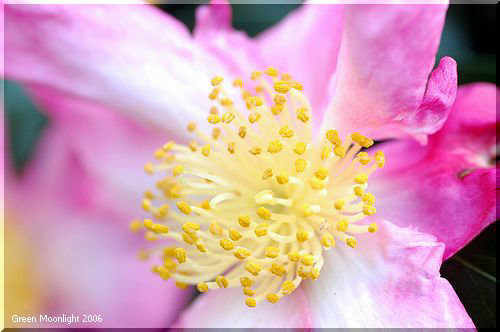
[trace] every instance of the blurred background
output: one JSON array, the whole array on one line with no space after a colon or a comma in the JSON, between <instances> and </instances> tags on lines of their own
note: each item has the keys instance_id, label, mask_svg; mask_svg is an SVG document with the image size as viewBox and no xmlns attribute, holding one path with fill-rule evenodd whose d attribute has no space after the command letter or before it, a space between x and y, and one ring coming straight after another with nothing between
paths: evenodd
<instances>
[{"instance_id":1,"label":"blurred background","mask_svg":"<svg viewBox=\"0 0 500 332\"><path fill-rule=\"evenodd\" d=\"M447 55L453 57L458 63L459 84L481 81L496 83L496 44L495 39L496 9L490 5L450 5L441 43L437 58ZM496 224L488 228L469 245L443 264L441 274L450 281L477 327L496 327ZM50 123L34 106L21 87L11 82L5 82L5 121L8 145L6 149L17 176L22 176L23 170L36 148L38 139ZM246 31L250 36L254 36L277 22L299 5L233 5L233 24L235 28ZM185 5L168 4L156 6L185 23L188 28L193 29L196 5ZM6 245L6 260L12 254L11 247ZM29 266L20 266L18 271L29 270ZM30 290L24 290L23 295L30 297Z\"/></svg>"}]
</instances>

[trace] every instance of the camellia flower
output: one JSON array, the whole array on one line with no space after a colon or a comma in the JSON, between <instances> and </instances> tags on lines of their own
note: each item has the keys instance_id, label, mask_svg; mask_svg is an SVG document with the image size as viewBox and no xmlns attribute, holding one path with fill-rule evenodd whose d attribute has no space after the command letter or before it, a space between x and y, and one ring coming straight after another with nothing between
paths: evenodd
<instances>
[{"instance_id":1,"label":"camellia flower","mask_svg":"<svg viewBox=\"0 0 500 332\"><path fill-rule=\"evenodd\" d=\"M112 11L100 6L6 6L6 75L27 85L35 98L52 116L66 125L66 134L77 143L87 171L94 174L100 195L99 206L122 208L134 200L126 193L144 191L142 206L152 217L131 223L132 230L146 229L145 236L152 244L145 253L153 260L153 272L163 279L174 279L180 287L195 285L202 294L183 312L175 327L470 327L474 326L449 283L438 275L441 262L457 251L495 219L495 166L490 160L495 143L495 86L485 84L462 87L457 96L456 62L445 56L432 71L447 5L353 6L303 6L275 27L253 40L230 28L230 7L223 3L199 7L194 38L177 22L147 6L114 6ZM138 172L147 146L163 136L173 139L153 152L157 162L145 164L146 172L157 176L156 181L141 178ZM398 138L373 148L375 139ZM145 190L148 183L156 190Z\"/></svg>"}]
</instances>

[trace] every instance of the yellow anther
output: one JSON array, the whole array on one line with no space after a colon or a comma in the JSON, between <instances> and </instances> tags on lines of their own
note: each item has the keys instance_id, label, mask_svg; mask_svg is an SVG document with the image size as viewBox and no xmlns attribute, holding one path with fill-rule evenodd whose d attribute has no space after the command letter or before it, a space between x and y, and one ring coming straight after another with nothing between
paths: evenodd
<instances>
[{"instance_id":1,"label":"yellow anther","mask_svg":"<svg viewBox=\"0 0 500 332\"><path fill-rule=\"evenodd\" d=\"M335 209L340 210L342 210L346 203L345 200L341 199L338 199L334 204Z\"/></svg>"},{"instance_id":2,"label":"yellow anther","mask_svg":"<svg viewBox=\"0 0 500 332\"><path fill-rule=\"evenodd\" d=\"M282 112L284 107L283 104L275 104L271 106L271 111L273 115L277 115L281 113Z\"/></svg>"},{"instance_id":3,"label":"yellow anther","mask_svg":"<svg viewBox=\"0 0 500 332\"><path fill-rule=\"evenodd\" d=\"M243 82L241 78L238 78L233 80L233 85L234 87L238 87L242 88L243 86Z\"/></svg>"},{"instance_id":4,"label":"yellow anther","mask_svg":"<svg viewBox=\"0 0 500 332\"><path fill-rule=\"evenodd\" d=\"M294 82L291 82L291 87L299 91L301 91L303 88L302 84L296 81L292 81Z\"/></svg>"},{"instance_id":5,"label":"yellow anther","mask_svg":"<svg viewBox=\"0 0 500 332\"><path fill-rule=\"evenodd\" d=\"M181 201L182 202L177 202L177 206L180 211L187 215L189 215L191 212L192 211L190 206L187 202Z\"/></svg>"},{"instance_id":6,"label":"yellow anther","mask_svg":"<svg viewBox=\"0 0 500 332\"><path fill-rule=\"evenodd\" d=\"M341 158L345 157L346 151L344 147L345 146L340 145L336 145L333 150L335 155Z\"/></svg>"},{"instance_id":7,"label":"yellow anther","mask_svg":"<svg viewBox=\"0 0 500 332\"><path fill-rule=\"evenodd\" d=\"M275 82L274 83L274 89L276 92L285 94L286 93L290 90L290 83L286 81L277 81Z\"/></svg>"},{"instance_id":8,"label":"yellow anther","mask_svg":"<svg viewBox=\"0 0 500 332\"><path fill-rule=\"evenodd\" d=\"M198 240L198 237L194 234L182 233L182 237L185 243L192 245Z\"/></svg>"},{"instance_id":9,"label":"yellow anther","mask_svg":"<svg viewBox=\"0 0 500 332\"><path fill-rule=\"evenodd\" d=\"M276 141L271 141L268 146L268 152L274 154L279 153L283 148L283 144L278 140L274 140Z\"/></svg>"},{"instance_id":10,"label":"yellow anther","mask_svg":"<svg viewBox=\"0 0 500 332\"><path fill-rule=\"evenodd\" d=\"M256 80L262 76L262 72L258 71L253 71L251 74L251 80Z\"/></svg>"},{"instance_id":11,"label":"yellow anther","mask_svg":"<svg viewBox=\"0 0 500 332\"><path fill-rule=\"evenodd\" d=\"M311 279L313 280L317 280L319 276L320 272L319 269L315 268L313 268L311 272Z\"/></svg>"},{"instance_id":12,"label":"yellow anther","mask_svg":"<svg viewBox=\"0 0 500 332\"><path fill-rule=\"evenodd\" d=\"M313 255L309 254L306 254L301 257L301 263L306 266L312 266L314 263L315 259Z\"/></svg>"},{"instance_id":13,"label":"yellow anther","mask_svg":"<svg viewBox=\"0 0 500 332\"><path fill-rule=\"evenodd\" d=\"M354 188L354 192L356 196L361 197L364 195L364 191L362 187L360 186L355 186Z\"/></svg>"},{"instance_id":14,"label":"yellow anther","mask_svg":"<svg viewBox=\"0 0 500 332\"><path fill-rule=\"evenodd\" d=\"M284 295L288 295L292 293L296 288L295 284L291 281L285 281L282 285L281 290L282 288L282 294Z\"/></svg>"},{"instance_id":15,"label":"yellow anther","mask_svg":"<svg viewBox=\"0 0 500 332\"><path fill-rule=\"evenodd\" d=\"M320 190L324 189L325 185L324 182L316 177L312 177L309 179L309 183L312 189L316 190Z\"/></svg>"},{"instance_id":16,"label":"yellow anther","mask_svg":"<svg viewBox=\"0 0 500 332\"><path fill-rule=\"evenodd\" d=\"M317 178L321 180L325 180L328 176L328 170L324 167L319 167L318 169L314 174Z\"/></svg>"},{"instance_id":17,"label":"yellow anther","mask_svg":"<svg viewBox=\"0 0 500 332\"><path fill-rule=\"evenodd\" d=\"M370 205L374 205L375 203L375 196L373 194L369 193L365 193L362 198L362 201L366 204Z\"/></svg>"},{"instance_id":18,"label":"yellow anther","mask_svg":"<svg viewBox=\"0 0 500 332\"><path fill-rule=\"evenodd\" d=\"M300 254L299 253L295 251L292 251L287 254L289 261L294 262L298 262L300 258Z\"/></svg>"},{"instance_id":19,"label":"yellow anther","mask_svg":"<svg viewBox=\"0 0 500 332\"><path fill-rule=\"evenodd\" d=\"M354 181L359 184L365 184L368 180L368 175L365 173L360 173L354 177Z\"/></svg>"},{"instance_id":20,"label":"yellow anther","mask_svg":"<svg viewBox=\"0 0 500 332\"><path fill-rule=\"evenodd\" d=\"M266 297L267 299L270 303L277 303L279 300L279 296L277 294L270 293L269 295L268 293Z\"/></svg>"},{"instance_id":21,"label":"yellow anther","mask_svg":"<svg viewBox=\"0 0 500 332\"><path fill-rule=\"evenodd\" d=\"M335 145L341 144L341 140L339 137L338 131L336 130L331 129L326 132L326 137L328 141Z\"/></svg>"},{"instance_id":22,"label":"yellow anther","mask_svg":"<svg viewBox=\"0 0 500 332\"><path fill-rule=\"evenodd\" d=\"M375 158L377 166L380 168L384 167L385 163L385 156L383 152L381 151L377 151L375 154Z\"/></svg>"},{"instance_id":23,"label":"yellow anther","mask_svg":"<svg viewBox=\"0 0 500 332\"><path fill-rule=\"evenodd\" d=\"M170 141L166 143L162 147L164 151L167 152L171 151L175 145L175 142L174 141Z\"/></svg>"},{"instance_id":24,"label":"yellow anther","mask_svg":"<svg viewBox=\"0 0 500 332\"><path fill-rule=\"evenodd\" d=\"M341 232L343 232L347 231L348 227L348 222L344 220L337 222L336 227L337 230Z\"/></svg>"},{"instance_id":25,"label":"yellow anther","mask_svg":"<svg viewBox=\"0 0 500 332\"><path fill-rule=\"evenodd\" d=\"M277 175L276 176L276 180L279 184L283 185L288 183L289 181L289 176L285 174L279 174Z\"/></svg>"},{"instance_id":26,"label":"yellow anther","mask_svg":"<svg viewBox=\"0 0 500 332\"><path fill-rule=\"evenodd\" d=\"M214 114L210 114L207 119L207 120L210 124L214 124L214 125L219 123L221 119L219 116L219 115Z\"/></svg>"},{"instance_id":27,"label":"yellow anther","mask_svg":"<svg viewBox=\"0 0 500 332\"><path fill-rule=\"evenodd\" d=\"M276 94L273 99L276 104L280 104L281 105L285 104L287 100L285 96L278 94Z\"/></svg>"},{"instance_id":28,"label":"yellow anther","mask_svg":"<svg viewBox=\"0 0 500 332\"><path fill-rule=\"evenodd\" d=\"M282 126L279 130L279 134L284 138L289 138L293 137L294 133L293 130L288 127L288 125L284 125L286 126Z\"/></svg>"},{"instance_id":29,"label":"yellow anther","mask_svg":"<svg viewBox=\"0 0 500 332\"><path fill-rule=\"evenodd\" d=\"M220 84L223 80L224 79L220 76L216 76L212 78L211 82L212 86L216 86Z\"/></svg>"},{"instance_id":30,"label":"yellow anther","mask_svg":"<svg viewBox=\"0 0 500 332\"><path fill-rule=\"evenodd\" d=\"M152 228L153 231L158 234L165 234L169 232L169 227L165 225L159 224L154 224Z\"/></svg>"},{"instance_id":31,"label":"yellow anther","mask_svg":"<svg viewBox=\"0 0 500 332\"><path fill-rule=\"evenodd\" d=\"M302 107L298 109L297 109L296 113L297 117L301 122L306 123L310 118L308 113L308 109L306 107Z\"/></svg>"},{"instance_id":32,"label":"yellow anther","mask_svg":"<svg viewBox=\"0 0 500 332\"><path fill-rule=\"evenodd\" d=\"M215 221L213 221L210 225L209 227L210 233L216 236L221 236L223 234L223 230L221 226Z\"/></svg>"},{"instance_id":33,"label":"yellow anther","mask_svg":"<svg viewBox=\"0 0 500 332\"><path fill-rule=\"evenodd\" d=\"M144 166L144 171L149 174L153 174L154 172L154 167L152 163L146 163Z\"/></svg>"},{"instance_id":34,"label":"yellow anther","mask_svg":"<svg viewBox=\"0 0 500 332\"><path fill-rule=\"evenodd\" d=\"M243 215L238 217L238 222L242 227L247 228L250 226L251 222L251 221L250 217L246 215Z\"/></svg>"},{"instance_id":35,"label":"yellow anther","mask_svg":"<svg viewBox=\"0 0 500 332\"><path fill-rule=\"evenodd\" d=\"M216 284L221 288L227 288L229 284L229 283L226 277L224 276L217 276L216 279Z\"/></svg>"},{"instance_id":36,"label":"yellow anther","mask_svg":"<svg viewBox=\"0 0 500 332\"><path fill-rule=\"evenodd\" d=\"M242 287L251 287L253 283L253 282L250 278L246 277L241 277L240 279L240 283Z\"/></svg>"},{"instance_id":37,"label":"yellow anther","mask_svg":"<svg viewBox=\"0 0 500 332\"><path fill-rule=\"evenodd\" d=\"M248 121L252 124L259 120L261 118L261 114L256 112L251 114L250 114L248 118Z\"/></svg>"},{"instance_id":38,"label":"yellow anther","mask_svg":"<svg viewBox=\"0 0 500 332\"><path fill-rule=\"evenodd\" d=\"M243 92L242 90L242 99L245 100L249 99L252 95L250 91L248 91L244 90Z\"/></svg>"},{"instance_id":39,"label":"yellow anther","mask_svg":"<svg viewBox=\"0 0 500 332\"><path fill-rule=\"evenodd\" d=\"M253 296L255 295L255 291L249 288L244 287L246 288L243 289L243 293L247 296Z\"/></svg>"},{"instance_id":40,"label":"yellow anther","mask_svg":"<svg viewBox=\"0 0 500 332\"><path fill-rule=\"evenodd\" d=\"M272 169L268 168L264 170L262 177L263 180L265 180L273 176L273 174Z\"/></svg>"},{"instance_id":41,"label":"yellow anther","mask_svg":"<svg viewBox=\"0 0 500 332\"><path fill-rule=\"evenodd\" d=\"M248 307L255 307L256 305L256 300L253 298L250 297L246 298L245 302Z\"/></svg>"},{"instance_id":42,"label":"yellow anther","mask_svg":"<svg viewBox=\"0 0 500 332\"><path fill-rule=\"evenodd\" d=\"M153 229L154 222L150 219L144 219L143 224L146 229L151 230Z\"/></svg>"},{"instance_id":43,"label":"yellow anther","mask_svg":"<svg viewBox=\"0 0 500 332\"><path fill-rule=\"evenodd\" d=\"M324 247L327 248L334 248L335 246L335 242L334 237L330 234L324 234L321 238L321 242Z\"/></svg>"},{"instance_id":44,"label":"yellow anther","mask_svg":"<svg viewBox=\"0 0 500 332\"><path fill-rule=\"evenodd\" d=\"M218 108L216 106L212 106L210 109L210 114L214 115L218 115L219 113Z\"/></svg>"},{"instance_id":45,"label":"yellow anther","mask_svg":"<svg viewBox=\"0 0 500 332\"><path fill-rule=\"evenodd\" d=\"M194 132L195 131L197 127L196 123L192 122L189 122L187 126L187 130L190 132Z\"/></svg>"},{"instance_id":46,"label":"yellow anther","mask_svg":"<svg viewBox=\"0 0 500 332\"><path fill-rule=\"evenodd\" d=\"M295 162L295 168L298 173L299 171L299 173L304 171L307 165L307 161L301 158L298 158Z\"/></svg>"},{"instance_id":47,"label":"yellow anther","mask_svg":"<svg viewBox=\"0 0 500 332\"><path fill-rule=\"evenodd\" d=\"M206 210L210 210L210 202L207 200L205 200L200 203L200 207Z\"/></svg>"},{"instance_id":48,"label":"yellow anther","mask_svg":"<svg viewBox=\"0 0 500 332\"><path fill-rule=\"evenodd\" d=\"M294 147L294 152L299 155L301 155L306 151L307 145L306 143L302 142L297 142Z\"/></svg>"},{"instance_id":49,"label":"yellow anther","mask_svg":"<svg viewBox=\"0 0 500 332\"><path fill-rule=\"evenodd\" d=\"M271 267L269 269L270 272L278 276L283 276L286 272L286 270L284 266L276 263L272 263Z\"/></svg>"},{"instance_id":50,"label":"yellow anther","mask_svg":"<svg viewBox=\"0 0 500 332\"><path fill-rule=\"evenodd\" d=\"M263 207L259 207L257 210L257 215L261 218L265 220L269 220L270 219L272 215L271 211L266 208Z\"/></svg>"},{"instance_id":51,"label":"yellow anther","mask_svg":"<svg viewBox=\"0 0 500 332\"><path fill-rule=\"evenodd\" d=\"M249 98L250 103L255 106L261 106L263 105L263 101L262 98L255 96L253 96Z\"/></svg>"},{"instance_id":52,"label":"yellow anther","mask_svg":"<svg viewBox=\"0 0 500 332\"><path fill-rule=\"evenodd\" d=\"M208 291L209 289L207 284L203 282L201 282L197 284L197 288L199 292L203 293Z\"/></svg>"},{"instance_id":53,"label":"yellow anther","mask_svg":"<svg viewBox=\"0 0 500 332\"><path fill-rule=\"evenodd\" d=\"M154 158L158 160L160 160L164 158L166 154L164 150L162 149L159 149L155 150L154 154Z\"/></svg>"},{"instance_id":54,"label":"yellow anther","mask_svg":"<svg viewBox=\"0 0 500 332\"><path fill-rule=\"evenodd\" d=\"M231 99L226 97L227 98L223 98L220 100L220 104L223 106L227 106L225 107L233 105L233 101Z\"/></svg>"},{"instance_id":55,"label":"yellow anther","mask_svg":"<svg viewBox=\"0 0 500 332\"><path fill-rule=\"evenodd\" d=\"M228 124L232 122L234 120L235 116L232 112L225 112L222 116L221 120L223 121L221 122Z\"/></svg>"},{"instance_id":56,"label":"yellow anther","mask_svg":"<svg viewBox=\"0 0 500 332\"><path fill-rule=\"evenodd\" d=\"M235 142L229 142L228 145L227 149L230 154L234 154L235 152Z\"/></svg>"},{"instance_id":57,"label":"yellow anther","mask_svg":"<svg viewBox=\"0 0 500 332\"><path fill-rule=\"evenodd\" d=\"M268 67L264 72L268 75L272 77L275 77L279 75L277 74L279 74L277 69L273 67Z\"/></svg>"},{"instance_id":58,"label":"yellow anther","mask_svg":"<svg viewBox=\"0 0 500 332\"><path fill-rule=\"evenodd\" d=\"M142 201L142 208L146 211L150 211L152 207L152 205L151 201L145 198Z\"/></svg>"},{"instance_id":59,"label":"yellow anther","mask_svg":"<svg viewBox=\"0 0 500 332\"><path fill-rule=\"evenodd\" d=\"M171 277L171 275L169 271L164 267L160 266L159 265L156 269L157 273L159 274L162 279L167 280Z\"/></svg>"},{"instance_id":60,"label":"yellow anther","mask_svg":"<svg viewBox=\"0 0 500 332\"><path fill-rule=\"evenodd\" d=\"M368 231L371 233L375 233L378 229L378 227L376 223L371 223L368 228Z\"/></svg>"},{"instance_id":61,"label":"yellow anther","mask_svg":"<svg viewBox=\"0 0 500 332\"><path fill-rule=\"evenodd\" d=\"M143 250L139 250L137 256L139 260L144 261L149 259L150 258L150 254L147 251Z\"/></svg>"},{"instance_id":62,"label":"yellow anther","mask_svg":"<svg viewBox=\"0 0 500 332\"><path fill-rule=\"evenodd\" d=\"M220 128L216 128L218 127L214 128L213 128L212 133L212 137L215 141L216 140L220 137L221 132Z\"/></svg>"},{"instance_id":63,"label":"yellow anther","mask_svg":"<svg viewBox=\"0 0 500 332\"><path fill-rule=\"evenodd\" d=\"M144 198L150 199L150 200L154 199L154 195L152 191L150 190L146 190L144 193Z\"/></svg>"},{"instance_id":64,"label":"yellow anther","mask_svg":"<svg viewBox=\"0 0 500 332\"><path fill-rule=\"evenodd\" d=\"M308 240L309 236L309 235L306 231L302 230L300 230L296 232L296 237L298 242L302 243Z\"/></svg>"},{"instance_id":65,"label":"yellow anther","mask_svg":"<svg viewBox=\"0 0 500 332\"><path fill-rule=\"evenodd\" d=\"M247 249L242 247L239 247L234 250L233 255L237 258L241 260L245 259L250 256L251 256L252 252L251 251Z\"/></svg>"},{"instance_id":66,"label":"yellow anther","mask_svg":"<svg viewBox=\"0 0 500 332\"><path fill-rule=\"evenodd\" d=\"M281 76L281 79L284 81L288 81L292 80L292 75L285 73L284 72Z\"/></svg>"},{"instance_id":67,"label":"yellow anther","mask_svg":"<svg viewBox=\"0 0 500 332\"><path fill-rule=\"evenodd\" d=\"M174 257L175 257L175 247L164 247L162 251L164 257L169 257L167 258Z\"/></svg>"},{"instance_id":68,"label":"yellow anther","mask_svg":"<svg viewBox=\"0 0 500 332\"><path fill-rule=\"evenodd\" d=\"M256 93L260 93L264 92L264 87L262 85L259 85L255 86L255 91Z\"/></svg>"},{"instance_id":69,"label":"yellow anther","mask_svg":"<svg viewBox=\"0 0 500 332\"><path fill-rule=\"evenodd\" d=\"M229 240L225 238L224 238L219 241L220 246L225 250L230 251L228 250L233 250L234 246L232 242Z\"/></svg>"},{"instance_id":70,"label":"yellow anther","mask_svg":"<svg viewBox=\"0 0 500 332\"><path fill-rule=\"evenodd\" d=\"M149 231L145 233L145 236L144 236L147 241L156 241L158 238L156 234L157 233L151 232L153 231Z\"/></svg>"},{"instance_id":71,"label":"yellow anther","mask_svg":"<svg viewBox=\"0 0 500 332\"><path fill-rule=\"evenodd\" d=\"M368 216L374 215L376 212L376 208L374 206L370 205L364 205L363 208L363 213Z\"/></svg>"},{"instance_id":72,"label":"yellow anther","mask_svg":"<svg viewBox=\"0 0 500 332\"><path fill-rule=\"evenodd\" d=\"M346 239L346 243L349 247L354 248L357 246L357 240L355 238L351 237L350 237Z\"/></svg>"},{"instance_id":73,"label":"yellow anther","mask_svg":"<svg viewBox=\"0 0 500 332\"><path fill-rule=\"evenodd\" d=\"M188 145L188 147L189 147L191 151L195 152L197 148L197 143L195 141L191 141Z\"/></svg>"},{"instance_id":74,"label":"yellow anther","mask_svg":"<svg viewBox=\"0 0 500 332\"><path fill-rule=\"evenodd\" d=\"M279 248L270 246L269 246L265 248L265 256L269 258L275 258L279 256L280 252Z\"/></svg>"},{"instance_id":75,"label":"yellow anther","mask_svg":"<svg viewBox=\"0 0 500 332\"><path fill-rule=\"evenodd\" d=\"M134 220L129 224L129 228L132 232L136 232L138 231L142 228L142 224L140 220Z\"/></svg>"},{"instance_id":76,"label":"yellow anther","mask_svg":"<svg viewBox=\"0 0 500 332\"><path fill-rule=\"evenodd\" d=\"M359 152L356 157L359 162L363 165L367 165L370 161L370 157L369 157L368 153L364 152Z\"/></svg>"},{"instance_id":77,"label":"yellow anther","mask_svg":"<svg viewBox=\"0 0 500 332\"><path fill-rule=\"evenodd\" d=\"M311 273L304 268L304 266L300 266L297 272L298 276L304 279L310 278L311 274Z\"/></svg>"},{"instance_id":78,"label":"yellow anther","mask_svg":"<svg viewBox=\"0 0 500 332\"><path fill-rule=\"evenodd\" d=\"M194 234L198 231L200 230L200 225L196 223L192 222L187 222L183 224L182 229L185 232L189 234Z\"/></svg>"},{"instance_id":79,"label":"yellow anther","mask_svg":"<svg viewBox=\"0 0 500 332\"><path fill-rule=\"evenodd\" d=\"M177 260L180 264L185 263L186 261L187 254L185 249L183 248L176 248L175 251L175 256Z\"/></svg>"},{"instance_id":80,"label":"yellow anther","mask_svg":"<svg viewBox=\"0 0 500 332\"><path fill-rule=\"evenodd\" d=\"M182 174L184 171L184 166L180 165L173 167L173 174L174 176L178 176Z\"/></svg>"},{"instance_id":81,"label":"yellow anther","mask_svg":"<svg viewBox=\"0 0 500 332\"><path fill-rule=\"evenodd\" d=\"M237 230L233 228L232 227L229 231L229 236L231 240L236 241L240 240L242 238L242 234Z\"/></svg>"},{"instance_id":82,"label":"yellow anther","mask_svg":"<svg viewBox=\"0 0 500 332\"><path fill-rule=\"evenodd\" d=\"M210 153L210 146L211 145L207 144L203 146L201 150L202 155L205 155L203 156L208 157Z\"/></svg>"},{"instance_id":83,"label":"yellow anther","mask_svg":"<svg viewBox=\"0 0 500 332\"><path fill-rule=\"evenodd\" d=\"M371 139L364 136L359 133L356 132L356 133L351 134L352 141L358 144L363 147L367 148L373 145L375 143Z\"/></svg>"},{"instance_id":84,"label":"yellow anther","mask_svg":"<svg viewBox=\"0 0 500 332\"><path fill-rule=\"evenodd\" d=\"M259 223L254 229L254 233L255 233L257 237L261 237L267 235L269 224L267 223Z\"/></svg>"},{"instance_id":85,"label":"yellow anther","mask_svg":"<svg viewBox=\"0 0 500 332\"><path fill-rule=\"evenodd\" d=\"M203 253L207 252L207 250L205 246L201 241L202 240L197 240L195 243L196 248L201 252Z\"/></svg>"},{"instance_id":86,"label":"yellow anther","mask_svg":"<svg viewBox=\"0 0 500 332\"><path fill-rule=\"evenodd\" d=\"M245 138L247 130L245 126L241 126L240 128L239 126L238 134L240 138Z\"/></svg>"},{"instance_id":87,"label":"yellow anther","mask_svg":"<svg viewBox=\"0 0 500 332\"><path fill-rule=\"evenodd\" d=\"M165 219L168 215L169 210L169 206L165 204L165 205L160 206L159 208L154 211L153 212L154 217L161 220L161 219Z\"/></svg>"},{"instance_id":88,"label":"yellow anther","mask_svg":"<svg viewBox=\"0 0 500 332\"><path fill-rule=\"evenodd\" d=\"M217 99L219 93L219 89L218 88L214 88L210 93L209 95L209 99L213 100Z\"/></svg>"},{"instance_id":89,"label":"yellow anther","mask_svg":"<svg viewBox=\"0 0 500 332\"><path fill-rule=\"evenodd\" d=\"M260 273L261 269L262 269L260 265L254 261L250 261L245 264L245 269L250 273L255 276L256 276Z\"/></svg>"}]
</instances>

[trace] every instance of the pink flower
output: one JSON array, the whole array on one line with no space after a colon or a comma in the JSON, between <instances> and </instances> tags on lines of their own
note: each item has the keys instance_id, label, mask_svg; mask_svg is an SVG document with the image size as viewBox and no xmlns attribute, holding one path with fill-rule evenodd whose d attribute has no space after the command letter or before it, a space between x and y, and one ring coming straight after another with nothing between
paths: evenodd
<instances>
[{"instance_id":1,"label":"pink flower","mask_svg":"<svg viewBox=\"0 0 500 332\"><path fill-rule=\"evenodd\" d=\"M174 146L181 191L192 185L194 195L206 196L205 188L210 189L210 212L177 198L174 191L166 194L175 199L170 216L184 222L193 214L198 215L182 228L186 234L197 234L204 240L190 247L178 241L174 254L180 263L187 251L189 261L175 270L154 268L164 278L171 275L179 281L197 284L199 290L211 289L184 310L175 327L474 327L449 283L438 275L440 265L495 219L495 168L489 160L495 143L495 87L484 83L456 89L456 61L446 57L432 70L446 11L446 5L362 6L304 6L258 38L250 39L230 27L230 7L224 3L200 7L193 38L180 23L148 6L101 6L5 6L5 76L22 82L51 117L51 131L60 138L45 146L69 153L70 158L49 164L33 178L43 179L45 172L53 172L59 189L48 183L63 199L63 206L113 214L112 221L131 214L139 194L154 183L137 172L166 137L181 143ZM247 99L253 114L244 141L233 132L236 152L232 158L230 134L223 133L224 150L215 141L192 153L182 144L190 139L179 130L195 119L200 131L211 127L205 120L211 104L209 82L216 74L226 78L247 77L253 69L274 66L303 84L277 82L279 95L293 101L299 118L288 128L274 125L266 97ZM226 127L243 121L221 93L216 97ZM388 165L383 168L386 159L382 153L354 154L373 143L368 137L350 134L357 131L376 139L397 138L376 148L384 150ZM163 235L162 214L150 207L150 193L143 206L156 214L156 222L146 222L147 227ZM246 292L246 303L239 287L239 276L254 278L258 287ZM215 80L212 85L224 84L233 103L244 107L237 89ZM180 224L169 220L166 235L180 241ZM250 266L244 267L247 256L234 243L261 255ZM298 139L311 143L302 158L292 150ZM220 239L217 225L208 226L215 215L225 229ZM195 183L181 173L208 179L212 182ZM255 156L245 152L259 143L263 151ZM236 217L251 216L250 231ZM374 196L368 193L365 175L369 175L370 191L375 194L377 208L375 217ZM156 170L173 170L171 163L161 162ZM169 145L156 153L162 160L170 149ZM60 181L60 177L76 170L82 173ZM253 235L256 221L265 233ZM216 209L226 201L233 211ZM297 252L301 261L295 262L289 252ZM336 240L336 249L322 250ZM308 138L308 127L319 139ZM278 116L286 120L287 106ZM267 81L274 76L273 70L267 70ZM209 253L195 254L205 246ZM228 283L229 289L213 290ZM204 145L210 138L199 138ZM217 114L211 121L221 122ZM54 150L45 155L58 155Z\"/></svg>"}]
</instances>

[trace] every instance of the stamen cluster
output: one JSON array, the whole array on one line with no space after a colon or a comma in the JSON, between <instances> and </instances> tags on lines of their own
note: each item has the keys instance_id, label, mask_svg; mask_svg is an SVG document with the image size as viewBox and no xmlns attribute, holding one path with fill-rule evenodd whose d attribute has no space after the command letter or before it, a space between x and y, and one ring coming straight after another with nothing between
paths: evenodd
<instances>
[{"instance_id":1,"label":"stamen cluster","mask_svg":"<svg viewBox=\"0 0 500 332\"><path fill-rule=\"evenodd\" d=\"M161 176L154 189L144 192L142 208L153 216L149 219L132 221L131 228L134 232L144 228L146 239L160 245L141 252L141 257L158 256L160 262L153 266L153 272L166 280L172 277L178 286L196 285L200 293L215 289L241 286L248 306L253 307L264 299L275 304L282 297L292 293L304 279L317 280L322 267L324 251L335 247L338 241L354 249L357 244L356 234L373 233L378 229L375 223L366 223L365 218L376 213L374 194L366 192L368 179L375 170L384 166L385 156L380 150L372 156L360 149L372 146L374 141L358 133L353 133L342 139L337 130L331 129L313 140L311 121L313 114L308 100L302 92L302 85L287 74L280 75L275 68L269 68L263 72L254 71L245 87L242 79L236 79L227 87L222 77L213 77L209 98L214 104L207 116L207 121L213 128L209 135L201 131L195 123L189 123L187 128L196 138L186 145L169 142L153 153L157 162L145 164L145 172ZM241 99L230 98L236 94L241 95Z\"/></svg>"}]
</instances>

